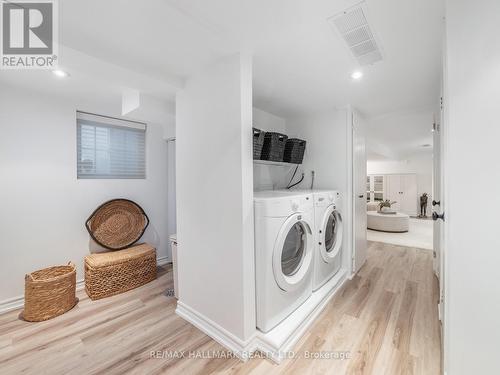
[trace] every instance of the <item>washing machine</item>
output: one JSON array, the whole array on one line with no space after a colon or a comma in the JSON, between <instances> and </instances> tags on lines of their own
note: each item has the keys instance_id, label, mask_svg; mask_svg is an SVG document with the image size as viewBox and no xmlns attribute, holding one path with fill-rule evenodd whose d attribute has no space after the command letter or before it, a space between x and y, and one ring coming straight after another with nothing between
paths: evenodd
<instances>
[{"instance_id":1,"label":"washing machine","mask_svg":"<svg viewBox=\"0 0 500 375\"><path fill-rule=\"evenodd\" d=\"M315 240L314 263L313 291L316 291L335 275L341 267L342 257L343 225L341 211L341 194L337 191L313 191L315 226Z\"/></svg>"},{"instance_id":2,"label":"washing machine","mask_svg":"<svg viewBox=\"0 0 500 375\"><path fill-rule=\"evenodd\" d=\"M312 286L314 239L313 194L288 191L263 191L254 193L255 233L256 316L258 329L266 333L276 326L294 311L312 295Z\"/></svg>"}]
</instances>

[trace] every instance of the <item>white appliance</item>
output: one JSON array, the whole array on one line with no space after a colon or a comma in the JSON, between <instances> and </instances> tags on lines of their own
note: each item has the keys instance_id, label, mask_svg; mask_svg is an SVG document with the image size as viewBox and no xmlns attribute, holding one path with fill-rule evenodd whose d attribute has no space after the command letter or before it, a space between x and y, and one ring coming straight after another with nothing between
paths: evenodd
<instances>
[{"instance_id":1,"label":"white appliance","mask_svg":"<svg viewBox=\"0 0 500 375\"><path fill-rule=\"evenodd\" d=\"M257 328L264 332L268 332L287 317L312 295L312 280L314 241L313 228L313 195L309 193L288 191L263 191L254 193L255 223L255 246L256 302Z\"/></svg>"},{"instance_id":2,"label":"white appliance","mask_svg":"<svg viewBox=\"0 0 500 375\"><path fill-rule=\"evenodd\" d=\"M341 267L342 257L343 225L341 211L341 197L339 191L313 191L315 224L315 241L314 266L313 291L316 291L335 275Z\"/></svg>"}]
</instances>

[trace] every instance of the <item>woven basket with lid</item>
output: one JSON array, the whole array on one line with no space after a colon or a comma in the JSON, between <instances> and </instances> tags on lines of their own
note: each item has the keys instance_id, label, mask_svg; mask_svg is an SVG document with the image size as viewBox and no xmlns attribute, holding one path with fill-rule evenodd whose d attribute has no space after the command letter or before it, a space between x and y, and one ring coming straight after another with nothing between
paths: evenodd
<instances>
[{"instance_id":1,"label":"woven basket with lid","mask_svg":"<svg viewBox=\"0 0 500 375\"><path fill-rule=\"evenodd\" d=\"M78 301L76 297L76 272L75 265L71 262L64 266L56 266L47 268L30 273L25 276L25 297L24 310L21 316L28 321L35 322L47 320L62 314L74 307Z\"/></svg>"},{"instance_id":2,"label":"woven basket with lid","mask_svg":"<svg viewBox=\"0 0 500 375\"><path fill-rule=\"evenodd\" d=\"M139 205L132 201L127 199L114 199L104 203L95 210L86 222L86 227L91 237L100 245L110 250L119 250L124 249L132 245L140 239L149 224L149 220L145 212Z\"/></svg>"}]
</instances>

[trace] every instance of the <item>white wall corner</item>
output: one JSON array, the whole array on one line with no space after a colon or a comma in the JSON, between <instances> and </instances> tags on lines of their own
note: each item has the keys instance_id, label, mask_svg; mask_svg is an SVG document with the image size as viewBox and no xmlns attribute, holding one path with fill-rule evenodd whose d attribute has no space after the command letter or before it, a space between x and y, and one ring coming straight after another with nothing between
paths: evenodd
<instances>
[{"instance_id":1,"label":"white wall corner","mask_svg":"<svg viewBox=\"0 0 500 375\"><path fill-rule=\"evenodd\" d=\"M238 340L228 339L224 341L237 346L251 338L255 330L255 311L253 243L253 195L252 126L252 60L249 54L235 54L218 60L187 80L184 89L177 94L176 107L176 169L178 258L178 268L181 314L189 315L181 306L189 306L189 311L195 311L198 318L210 323L210 327L219 327ZM201 247L199 238L204 238ZM223 229L224 237L219 237Z\"/></svg>"},{"instance_id":2,"label":"white wall corner","mask_svg":"<svg viewBox=\"0 0 500 375\"><path fill-rule=\"evenodd\" d=\"M246 340L243 340L236 336L199 312L178 300L176 311L175 313L209 336L230 351L234 353L237 357L243 361L247 361L249 359L249 355L257 349L257 345L255 343L255 333Z\"/></svg>"},{"instance_id":3,"label":"white wall corner","mask_svg":"<svg viewBox=\"0 0 500 375\"><path fill-rule=\"evenodd\" d=\"M124 116L137 109L140 107L140 93L138 90L132 89L127 89L122 92L122 108L121 112L122 116Z\"/></svg>"}]
</instances>

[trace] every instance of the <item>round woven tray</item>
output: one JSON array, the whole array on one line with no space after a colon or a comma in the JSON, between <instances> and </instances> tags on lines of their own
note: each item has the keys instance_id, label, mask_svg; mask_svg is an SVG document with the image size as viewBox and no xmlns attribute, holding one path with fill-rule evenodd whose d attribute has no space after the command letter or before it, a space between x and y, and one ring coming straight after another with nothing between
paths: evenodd
<instances>
[{"instance_id":1,"label":"round woven tray","mask_svg":"<svg viewBox=\"0 0 500 375\"><path fill-rule=\"evenodd\" d=\"M95 210L86 222L86 227L91 237L100 245L111 250L118 250L126 248L138 241L143 234L149 223L149 219L142 208L134 202L126 199L115 199L104 203Z\"/></svg>"}]
</instances>

